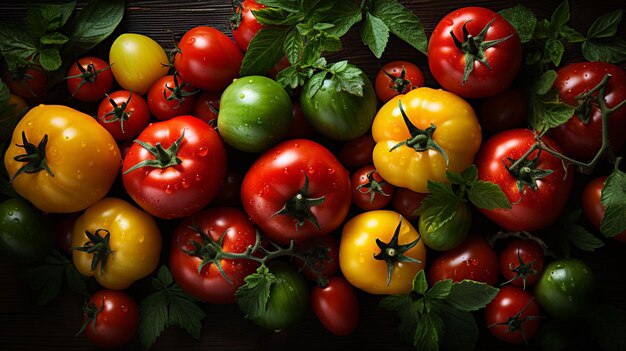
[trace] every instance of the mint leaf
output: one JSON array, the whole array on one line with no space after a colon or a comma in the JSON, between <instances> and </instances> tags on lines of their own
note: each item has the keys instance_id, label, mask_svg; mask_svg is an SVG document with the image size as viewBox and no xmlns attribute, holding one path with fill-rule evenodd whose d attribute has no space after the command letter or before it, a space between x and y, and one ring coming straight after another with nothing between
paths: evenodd
<instances>
[{"instance_id":1,"label":"mint leaf","mask_svg":"<svg viewBox=\"0 0 626 351\"><path fill-rule=\"evenodd\" d=\"M568 0L565 0L556 8L551 17L550 23L555 29L559 30L561 26L565 25L570 19L570 12Z\"/></svg>"},{"instance_id":2,"label":"mint leaf","mask_svg":"<svg viewBox=\"0 0 626 351\"><path fill-rule=\"evenodd\" d=\"M626 174L618 169L615 169L608 177L601 192L601 202L606 210L601 222L600 230L605 237L613 237L625 230L626 230Z\"/></svg>"},{"instance_id":3,"label":"mint leaf","mask_svg":"<svg viewBox=\"0 0 626 351\"><path fill-rule=\"evenodd\" d=\"M471 203L480 208L491 210L499 208L504 209L511 209L511 203L499 186L493 183L485 181L477 181L469 188L468 197Z\"/></svg>"},{"instance_id":4,"label":"mint leaf","mask_svg":"<svg viewBox=\"0 0 626 351\"><path fill-rule=\"evenodd\" d=\"M599 248L604 246L603 242L597 238L591 233L581 226L577 225L570 225L565 228L565 236L568 241L578 248L584 251L594 251Z\"/></svg>"},{"instance_id":5,"label":"mint leaf","mask_svg":"<svg viewBox=\"0 0 626 351\"><path fill-rule=\"evenodd\" d=\"M458 310L468 312L475 311L484 307L497 295L499 289L480 282L469 280L462 280L464 281L454 283L445 302L452 307Z\"/></svg>"},{"instance_id":6,"label":"mint leaf","mask_svg":"<svg viewBox=\"0 0 626 351\"><path fill-rule=\"evenodd\" d=\"M363 96L363 86L367 83L369 84L368 78L365 75L362 70L357 67L353 65L347 64L345 69L335 72L334 71L333 79L336 79L338 84L337 87L338 91L345 91L353 95L361 97Z\"/></svg>"},{"instance_id":7,"label":"mint leaf","mask_svg":"<svg viewBox=\"0 0 626 351\"><path fill-rule=\"evenodd\" d=\"M64 4L43 4L39 6L38 11L41 20L46 26L47 31L53 31L58 29L65 25L69 19L72 14L75 7L76 1L72 1Z\"/></svg>"},{"instance_id":8,"label":"mint leaf","mask_svg":"<svg viewBox=\"0 0 626 351\"><path fill-rule=\"evenodd\" d=\"M623 11L621 8L610 13L601 16L596 19L590 27L587 32L587 38L607 38L616 35L618 28L620 22L621 22Z\"/></svg>"},{"instance_id":9,"label":"mint leaf","mask_svg":"<svg viewBox=\"0 0 626 351\"><path fill-rule=\"evenodd\" d=\"M245 317L249 319L254 319L259 318L264 315L269 297L271 285L277 281L276 276L270 272L268 268L262 264L256 271L256 272L244 278L245 284L237 289L236 295L238 304L241 310L245 313Z\"/></svg>"},{"instance_id":10,"label":"mint leaf","mask_svg":"<svg viewBox=\"0 0 626 351\"><path fill-rule=\"evenodd\" d=\"M52 48L47 49L41 49L39 52L39 60L42 68L47 71L53 71L59 68L62 64L62 60L58 49Z\"/></svg>"},{"instance_id":11,"label":"mint leaf","mask_svg":"<svg viewBox=\"0 0 626 351\"><path fill-rule=\"evenodd\" d=\"M626 330L626 314L622 311L607 305L600 305L590 310L584 319L588 331L591 337L600 345L602 350L611 351L626 350L626 333L623 332Z\"/></svg>"},{"instance_id":12,"label":"mint leaf","mask_svg":"<svg viewBox=\"0 0 626 351\"><path fill-rule=\"evenodd\" d=\"M432 300L441 300L446 299L449 295L451 291L452 285L452 279L445 279L437 282L427 291L425 295L427 299Z\"/></svg>"},{"instance_id":13,"label":"mint leaf","mask_svg":"<svg viewBox=\"0 0 626 351\"><path fill-rule=\"evenodd\" d=\"M457 310L445 304L442 303L440 315L445 325L445 329L442 341L443 348L447 350L464 351L470 351L474 350L478 338L479 330L474 317L471 313Z\"/></svg>"},{"instance_id":14,"label":"mint leaf","mask_svg":"<svg viewBox=\"0 0 626 351\"><path fill-rule=\"evenodd\" d=\"M281 57L283 52L283 47L288 31L283 28L266 28L259 31L252 39L242 62L240 73L241 76L257 75L263 75L267 73L270 68L272 68Z\"/></svg>"},{"instance_id":15,"label":"mint leaf","mask_svg":"<svg viewBox=\"0 0 626 351\"><path fill-rule=\"evenodd\" d=\"M559 66L564 52L565 50L564 46L562 42L556 39L548 39L545 45L545 51L544 56L548 58L555 66Z\"/></svg>"},{"instance_id":16,"label":"mint leaf","mask_svg":"<svg viewBox=\"0 0 626 351\"><path fill-rule=\"evenodd\" d=\"M533 85L532 90L538 95L543 95L549 92L552 88L557 77L557 74L555 70L548 70L543 73L535 80L533 81Z\"/></svg>"},{"instance_id":17,"label":"mint leaf","mask_svg":"<svg viewBox=\"0 0 626 351\"><path fill-rule=\"evenodd\" d=\"M283 49L290 63L294 65L299 61L303 51L304 47L304 39L302 35L296 30L291 29L287 34L284 43L284 47Z\"/></svg>"},{"instance_id":18,"label":"mint leaf","mask_svg":"<svg viewBox=\"0 0 626 351\"><path fill-rule=\"evenodd\" d=\"M419 320L413 339L413 344L418 351L439 351L439 343L443 333L444 323L439 314L433 311L424 314Z\"/></svg>"},{"instance_id":19,"label":"mint leaf","mask_svg":"<svg viewBox=\"0 0 626 351\"><path fill-rule=\"evenodd\" d=\"M422 24L419 18L410 11L404 8L404 6L396 0L381 0L372 2L372 6L370 13L380 19L385 23L392 33L427 56L427 51L428 41Z\"/></svg>"},{"instance_id":20,"label":"mint leaf","mask_svg":"<svg viewBox=\"0 0 626 351\"><path fill-rule=\"evenodd\" d=\"M626 61L626 41L619 37L615 36L607 38L599 38L589 39L583 42L581 48L583 56L589 61L595 62L598 61L607 62L617 64Z\"/></svg>"},{"instance_id":21,"label":"mint leaf","mask_svg":"<svg viewBox=\"0 0 626 351\"><path fill-rule=\"evenodd\" d=\"M331 11L329 11L324 18L324 22L333 23L334 27L328 29L327 33L340 37L347 33L353 25L361 21L362 17L360 7L352 1L335 1Z\"/></svg>"},{"instance_id":22,"label":"mint leaf","mask_svg":"<svg viewBox=\"0 0 626 351\"><path fill-rule=\"evenodd\" d=\"M424 270L422 268L416 275L413 280L412 285L412 291L420 295L424 296L428 288L428 284Z\"/></svg>"},{"instance_id":23,"label":"mint leaf","mask_svg":"<svg viewBox=\"0 0 626 351\"><path fill-rule=\"evenodd\" d=\"M520 4L519 4L511 8L505 9L498 12L501 15L516 29L522 43L525 43L531 40L537 23L537 19L532 11L528 8Z\"/></svg>"},{"instance_id":24,"label":"mint leaf","mask_svg":"<svg viewBox=\"0 0 626 351\"><path fill-rule=\"evenodd\" d=\"M367 12L365 22L361 29L361 37L363 41L370 49L376 58L380 59L386 47L389 36L389 29L383 21L377 17Z\"/></svg>"},{"instance_id":25,"label":"mint leaf","mask_svg":"<svg viewBox=\"0 0 626 351\"><path fill-rule=\"evenodd\" d=\"M585 39L585 37L577 31L571 27L567 25L563 25L560 30L560 35L567 40L568 43L574 43L583 42Z\"/></svg>"}]
</instances>

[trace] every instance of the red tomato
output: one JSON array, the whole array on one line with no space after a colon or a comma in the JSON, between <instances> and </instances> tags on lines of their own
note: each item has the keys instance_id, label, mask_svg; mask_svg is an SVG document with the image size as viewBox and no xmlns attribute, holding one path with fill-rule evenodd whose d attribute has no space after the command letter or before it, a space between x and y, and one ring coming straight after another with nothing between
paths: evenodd
<instances>
[{"instance_id":1,"label":"red tomato","mask_svg":"<svg viewBox=\"0 0 626 351\"><path fill-rule=\"evenodd\" d=\"M273 79L276 80L278 73L285 69L286 68L291 66L291 64L288 59L287 56L283 56L268 72L268 76ZM296 90L297 91L301 90L299 86ZM299 95L294 93L294 95Z\"/></svg>"},{"instance_id":2,"label":"red tomato","mask_svg":"<svg viewBox=\"0 0 626 351\"><path fill-rule=\"evenodd\" d=\"M541 311L538 303L532 294L518 287L512 286L503 286L494 299L485 307L485 321L488 326L489 331L498 338L506 342L514 344L520 344L525 343L537 333L540 325Z\"/></svg>"},{"instance_id":3,"label":"red tomato","mask_svg":"<svg viewBox=\"0 0 626 351\"><path fill-rule=\"evenodd\" d=\"M391 203L392 209L401 214L410 221L418 220L419 216L412 214L420 207L423 200L428 194L426 193L418 193L406 188L395 188Z\"/></svg>"},{"instance_id":4,"label":"red tomato","mask_svg":"<svg viewBox=\"0 0 626 351\"><path fill-rule=\"evenodd\" d=\"M100 101L106 93L110 91L113 85L113 76L108 63L100 58L94 57L84 57L77 60L76 64L71 66L66 77L66 83L71 96L81 101L90 102Z\"/></svg>"},{"instance_id":5,"label":"red tomato","mask_svg":"<svg viewBox=\"0 0 626 351\"><path fill-rule=\"evenodd\" d=\"M199 119L192 116L180 116L169 120L150 124L137 138L123 161L122 170L123 174L122 179L126 191L140 207L154 216L167 219L186 217L195 213L210 203L216 196L226 173L226 153L222 140L214 129Z\"/></svg>"},{"instance_id":6,"label":"red tomato","mask_svg":"<svg viewBox=\"0 0 626 351\"><path fill-rule=\"evenodd\" d=\"M132 297L123 291L119 290L109 290L105 289L97 292L90 297L83 308L83 322L85 327L84 332L91 342L101 347L110 348L114 348L122 346L129 342L137 333L139 320L139 309ZM95 324L92 323L95 318Z\"/></svg>"},{"instance_id":7,"label":"red tomato","mask_svg":"<svg viewBox=\"0 0 626 351\"><path fill-rule=\"evenodd\" d=\"M197 98L193 107L192 115L201 119L211 125L216 127L217 120L220 104L220 94L206 91L200 94Z\"/></svg>"},{"instance_id":8,"label":"red tomato","mask_svg":"<svg viewBox=\"0 0 626 351\"><path fill-rule=\"evenodd\" d=\"M595 101L588 102L578 101L576 97L587 92L599 84L607 73L612 75L604 91L606 106L611 108L626 100L626 72L618 66L602 62L580 62L567 65L558 70L554 87L558 90L561 101L572 106L581 106L577 112L564 124L551 130L549 134L562 148L567 155L581 161L591 161L601 147L602 133L602 121L600 109ZM623 146L626 139L624 132L626 128L626 108L622 107L610 115L608 131L610 140L615 151ZM589 109L585 112L585 106Z\"/></svg>"},{"instance_id":9,"label":"red tomato","mask_svg":"<svg viewBox=\"0 0 626 351\"><path fill-rule=\"evenodd\" d=\"M244 0L235 10L235 14L231 19L232 35L237 45L241 50L246 51L250 42L257 32L264 27L257 21L252 12L265 8L263 4L259 4L254 0Z\"/></svg>"},{"instance_id":10,"label":"red tomato","mask_svg":"<svg viewBox=\"0 0 626 351\"><path fill-rule=\"evenodd\" d=\"M480 210L484 215L508 231L534 231L544 228L553 222L561 213L569 196L573 183L573 170L570 165L566 171L561 160L546 152L535 151L515 170L511 170L512 163L523 156L535 142L535 135L529 129L514 129L497 134L489 139L483 144L476 157L479 179L497 184L502 190L512 204L512 209ZM551 139L544 136L543 141L558 152L560 149ZM552 170L551 174L541 177L541 171ZM523 187L522 191L517 187Z\"/></svg>"},{"instance_id":11,"label":"red tomato","mask_svg":"<svg viewBox=\"0 0 626 351\"><path fill-rule=\"evenodd\" d=\"M485 283L493 286L497 282L499 271L499 263L497 254L489 245L486 240L477 235L469 235L459 246L442 254L433 261L428 272L428 280L431 285L441 280L447 279L451 279L455 282L461 281L465 279L469 279Z\"/></svg>"},{"instance_id":12,"label":"red tomato","mask_svg":"<svg viewBox=\"0 0 626 351\"><path fill-rule=\"evenodd\" d=\"M393 61L384 65L378 72L375 79L375 88L376 94L379 100L386 102L395 96L400 94L404 94L413 89L424 86L424 77L419 67L412 63L407 61Z\"/></svg>"},{"instance_id":13,"label":"red tomato","mask_svg":"<svg viewBox=\"0 0 626 351\"><path fill-rule=\"evenodd\" d=\"M333 334L343 336L352 333L356 328L359 318L359 308L358 297L354 289L343 277L335 276L330 279L325 287L315 286L312 291L311 298L311 304L314 312L325 328Z\"/></svg>"},{"instance_id":14,"label":"red tomato","mask_svg":"<svg viewBox=\"0 0 626 351\"><path fill-rule=\"evenodd\" d=\"M582 204L584 213L592 224L595 227L599 230L603 216L604 218L605 208L601 202L601 192L607 177L603 176L594 179L588 183L583 192L583 200ZM626 230L613 238L619 241L626 243Z\"/></svg>"},{"instance_id":15,"label":"red tomato","mask_svg":"<svg viewBox=\"0 0 626 351\"><path fill-rule=\"evenodd\" d=\"M19 70L11 73L6 70L3 74L2 79L9 88L12 93L25 99L34 98L41 98L46 94L48 81L46 73L41 68L23 68Z\"/></svg>"},{"instance_id":16,"label":"red tomato","mask_svg":"<svg viewBox=\"0 0 626 351\"><path fill-rule=\"evenodd\" d=\"M97 120L113 137L117 141L121 141L128 140L137 136L149 124L150 116L148 105L143 97L137 94L133 94L127 90L120 90L112 93L105 98L100 104L98 109Z\"/></svg>"},{"instance_id":17,"label":"red tomato","mask_svg":"<svg viewBox=\"0 0 626 351\"><path fill-rule=\"evenodd\" d=\"M394 186L383 180L372 164L361 168L354 172L351 177L352 196L352 200L355 206L363 210L371 210L382 209L390 203L394 192Z\"/></svg>"},{"instance_id":18,"label":"red tomato","mask_svg":"<svg viewBox=\"0 0 626 351\"><path fill-rule=\"evenodd\" d=\"M478 114L482 130L490 134L501 132L509 129L520 128L526 126L528 111L528 102L525 96L518 90L513 88L509 88L497 94L484 99Z\"/></svg>"},{"instance_id":19,"label":"red tomato","mask_svg":"<svg viewBox=\"0 0 626 351\"><path fill-rule=\"evenodd\" d=\"M206 209L182 221L174 231L170 250L169 263L173 277L178 285L186 292L204 302L220 304L235 303L235 291L244 284L244 278L255 271L260 264L256 261L244 259L219 259L203 263L204 260L210 260L215 257L216 246L224 252L237 253L243 253L248 246L254 246L256 239L256 229L249 219L239 209L226 207L218 207ZM218 271L218 263L223 270L227 279Z\"/></svg>"},{"instance_id":20,"label":"red tomato","mask_svg":"<svg viewBox=\"0 0 626 351\"><path fill-rule=\"evenodd\" d=\"M351 204L351 196L349 174L330 151L318 143L304 139L293 139L281 143L264 152L250 168L244 177L241 193L243 207L253 220L270 239L281 244L286 244L293 240L302 241L311 237L325 235L336 229L343 223Z\"/></svg>"},{"instance_id":21,"label":"red tomato","mask_svg":"<svg viewBox=\"0 0 626 351\"><path fill-rule=\"evenodd\" d=\"M330 235L323 235L325 236L313 237L296 245L295 249L297 253L311 260L309 264L305 264L304 260L297 258L295 261L298 267L308 279L315 281L322 281L336 274L339 269L339 247L336 239Z\"/></svg>"},{"instance_id":22,"label":"red tomato","mask_svg":"<svg viewBox=\"0 0 626 351\"><path fill-rule=\"evenodd\" d=\"M199 89L220 92L238 76L243 56L241 51L228 36L215 28L204 26L198 26L187 31L183 36L178 44L179 52L176 53L174 60L174 67L184 81Z\"/></svg>"},{"instance_id":23,"label":"red tomato","mask_svg":"<svg viewBox=\"0 0 626 351\"><path fill-rule=\"evenodd\" d=\"M376 144L371 134L366 132L364 135L343 143L338 157L344 166L348 168L357 168L372 164L373 160L372 156L373 150Z\"/></svg>"},{"instance_id":24,"label":"red tomato","mask_svg":"<svg viewBox=\"0 0 626 351\"><path fill-rule=\"evenodd\" d=\"M150 88L147 96L147 100L150 111L155 118L159 120L166 120L178 116L191 114L195 103L197 90L183 80L175 74L165 76L156 81Z\"/></svg>"},{"instance_id":25,"label":"red tomato","mask_svg":"<svg viewBox=\"0 0 626 351\"><path fill-rule=\"evenodd\" d=\"M465 98L479 98L494 95L506 89L512 82L520 67L522 59L522 50L519 35L511 24L500 15L488 9L480 7L465 7L456 10L445 16L436 26L430 38L428 49L428 62L432 75L443 88Z\"/></svg>"},{"instance_id":26,"label":"red tomato","mask_svg":"<svg viewBox=\"0 0 626 351\"><path fill-rule=\"evenodd\" d=\"M314 130L308 122L304 114L298 101L292 101L292 109L293 117L285 138L285 139L306 138L311 139L315 132Z\"/></svg>"},{"instance_id":27,"label":"red tomato","mask_svg":"<svg viewBox=\"0 0 626 351\"><path fill-rule=\"evenodd\" d=\"M535 284L542 275L544 264L544 253L542 248L537 242L530 240L516 239L507 245L500 254L499 263L500 261L500 270L504 278L513 285L521 287L531 286Z\"/></svg>"}]
</instances>

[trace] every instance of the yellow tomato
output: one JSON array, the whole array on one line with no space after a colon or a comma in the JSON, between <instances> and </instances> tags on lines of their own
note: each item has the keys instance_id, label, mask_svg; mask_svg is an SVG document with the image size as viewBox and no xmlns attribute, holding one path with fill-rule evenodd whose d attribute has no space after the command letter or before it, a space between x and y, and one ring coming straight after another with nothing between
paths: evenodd
<instances>
[{"instance_id":1,"label":"yellow tomato","mask_svg":"<svg viewBox=\"0 0 626 351\"><path fill-rule=\"evenodd\" d=\"M13 132L12 139L4 157L4 164L11 179L11 185L16 192L42 211L58 213L69 213L83 210L95 203L106 195L118 174L121 161L120 151L112 135L92 117L69 107L58 105L40 105L31 109L20 121Z\"/></svg>"},{"instance_id":2,"label":"yellow tomato","mask_svg":"<svg viewBox=\"0 0 626 351\"><path fill-rule=\"evenodd\" d=\"M428 192L427 187L428 180L446 182L446 170L460 173L473 163L473 159L481 144L481 129L474 111L467 101L450 92L423 87L412 90L404 95L398 95L386 103L377 113L372 126L372 134L376 143L373 153L373 163L382 178L395 186L407 188L420 193ZM434 131L430 137L419 141L410 132L399 107L399 99L411 124L423 131L434 126ZM448 160L436 149L424 147L430 138L447 156ZM411 147L407 141L412 139L418 142ZM407 143L396 147L401 142Z\"/></svg>"},{"instance_id":3,"label":"yellow tomato","mask_svg":"<svg viewBox=\"0 0 626 351\"><path fill-rule=\"evenodd\" d=\"M413 279L418 272L424 268L426 257L426 250L415 228L397 212L386 210L376 210L359 214L350 220L344 225L340 244L339 257L341 270L348 281L355 287L372 294L405 294L411 292ZM387 262L383 259L375 258L384 251L390 250L397 262L393 263L390 278ZM397 239L398 248L390 247L384 250L377 244L377 239L386 244L391 243L399 224L399 229ZM402 246L417 241L414 246L403 252ZM408 262L415 259L420 262ZM402 259L401 255L410 258Z\"/></svg>"},{"instance_id":4,"label":"yellow tomato","mask_svg":"<svg viewBox=\"0 0 626 351\"><path fill-rule=\"evenodd\" d=\"M73 261L78 271L85 276L94 276L101 286L111 289L125 289L135 281L148 275L155 270L159 262L162 243L161 235L154 218L142 210L121 199L113 198L104 198L86 210L75 222L72 238L73 254ZM98 253L100 249L107 258L98 260ZM100 248L94 252L88 252L88 248ZM94 236L96 240L88 236L87 232ZM94 260L96 264L92 267Z\"/></svg>"},{"instance_id":5,"label":"yellow tomato","mask_svg":"<svg viewBox=\"0 0 626 351\"><path fill-rule=\"evenodd\" d=\"M118 83L125 89L133 91L133 93L145 94L156 80L166 75L169 69L168 63L169 61L164 49L154 40L144 35L130 33L126 33L121 35L115 40L110 49L109 58L113 75Z\"/></svg>"}]
</instances>

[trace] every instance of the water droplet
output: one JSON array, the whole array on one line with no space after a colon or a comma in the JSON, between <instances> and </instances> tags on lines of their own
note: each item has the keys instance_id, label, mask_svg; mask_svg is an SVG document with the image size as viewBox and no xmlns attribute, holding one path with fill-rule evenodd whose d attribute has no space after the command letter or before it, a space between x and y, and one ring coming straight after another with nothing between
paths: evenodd
<instances>
[{"instance_id":1,"label":"water droplet","mask_svg":"<svg viewBox=\"0 0 626 351\"><path fill-rule=\"evenodd\" d=\"M12 211L8 211L7 214L9 216L13 216L14 212Z\"/></svg>"},{"instance_id":2,"label":"water droplet","mask_svg":"<svg viewBox=\"0 0 626 351\"><path fill-rule=\"evenodd\" d=\"M568 297L568 300L571 302L573 302L573 298L570 294Z\"/></svg>"},{"instance_id":3,"label":"water droplet","mask_svg":"<svg viewBox=\"0 0 626 351\"><path fill-rule=\"evenodd\" d=\"M183 188L187 189L185 188L189 188L189 183L184 177L181 181L181 183L183 187Z\"/></svg>"},{"instance_id":4,"label":"water droplet","mask_svg":"<svg viewBox=\"0 0 626 351\"><path fill-rule=\"evenodd\" d=\"M239 96L240 99L244 99L245 98L245 94L241 93Z\"/></svg>"},{"instance_id":5,"label":"water droplet","mask_svg":"<svg viewBox=\"0 0 626 351\"><path fill-rule=\"evenodd\" d=\"M172 189L171 185L168 184L166 187L165 192L166 194L170 194L172 193Z\"/></svg>"},{"instance_id":6,"label":"water droplet","mask_svg":"<svg viewBox=\"0 0 626 351\"><path fill-rule=\"evenodd\" d=\"M205 157L208 153L208 148L205 146L201 146L196 152L198 156L203 157Z\"/></svg>"},{"instance_id":7,"label":"water droplet","mask_svg":"<svg viewBox=\"0 0 626 351\"><path fill-rule=\"evenodd\" d=\"M92 160L91 159L88 163L88 166L91 167L94 165L94 161Z\"/></svg>"},{"instance_id":8,"label":"water droplet","mask_svg":"<svg viewBox=\"0 0 626 351\"><path fill-rule=\"evenodd\" d=\"M86 147L86 142L83 140L82 139L80 145L82 148Z\"/></svg>"},{"instance_id":9,"label":"water droplet","mask_svg":"<svg viewBox=\"0 0 626 351\"><path fill-rule=\"evenodd\" d=\"M121 306L122 311L126 313L127 311L128 313L128 307L124 305Z\"/></svg>"},{"instance_id":10,"label":"water droplet","mask_svg":"<svg viewBox=\"0 0 626 351\"><path fill-rule=\"evenodd\" d=\"M257 124L261 125L263 124L263 120L261 118L257 118L256 121Z\"/></svg>"},{"instance_id":11,"label":"water droplet","mask_svg":"<svg viewBox=\"0 0 626 351\"><path fill-rule=\"evenodd\" d=\"M202 177L200 174L196 174L195 176L195 180L197 181L201 181Z\"/></svg>"},{"instance_id":12,"label":"water droplet","mask_svg":"<svg viewBox=\"0 0 626 351\"><path fill-rule=\"evenodd\" d=\"M288 169L286 166L283 171L284 174L288 174Z\"/></svg>"},{"instance_id":13,"label":"water droplet","mask_svg":"<svg viewBox=\"0 0 626 351\"><path fill-rule=\"evenodd\" d=\"M144 235L140 235L138 238L138 242L141 243L143 243L145 239Z\"/></svg>"},{"instance_id":14,"label":"water droplet","mask_svg":"<svg viewBox=\"0 0 626 351\"><path fill-rule=\"evenodd\" d=\"M114 145L109 143L108 146L109 150L112 150L110 151L114 150L115 146Z\"/></svg>"},{"instance_id":15,"label":"water droplet","mask_svg":"<svg viewBox=\"0 0 626 351\"><path fill-rule=\"evenodd\" d=\"M308 172L309 174L313 174L315 173L315 169L311 166L308 167Z\"/></svg>"},{"instance_id":16,"label":"water droplet","mask_svg":"<svg viewBox=\"0 0 626 351\"><path fill-rule=\"evenodd\" d=\"M328 168L327 172L331 175L335 173L335 169L333 168Z\"/></svg>"}]
</instances>

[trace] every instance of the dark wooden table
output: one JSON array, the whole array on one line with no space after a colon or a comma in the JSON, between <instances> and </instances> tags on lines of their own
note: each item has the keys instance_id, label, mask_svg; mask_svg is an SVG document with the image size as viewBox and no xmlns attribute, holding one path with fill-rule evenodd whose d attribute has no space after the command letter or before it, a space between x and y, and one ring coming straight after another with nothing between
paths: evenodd
<instances>
[{"instance_id":1,"label":"dark wooden table","mask_svg":"<svg viewBox=\"0 0 626 351\"><path fill-rule=\"evenodd\" d=\"M154 346L153 350L274 350L278 349L323 350L355 349L364 350L411 350L411 346L401 340L397 331L398 320L393 314L378 308L378 297L360 293L361 317L358 329L348 337L336 337L327 332L310 312L302 324L288 331L276 333L262 329L245 320L236 306L203 305L207 315L200 340L195 340L177 327L168 328ZM84 336L73 337L80 327L82 299L66 291L49 305L42 307L35 306L32 292L17 278L20 268L7 264L0 259L0 350L88 350L94 348ZM149 35L167 48L172 47L170 30L179 36L196 25L210 25L230 34L228 22L232 9L229 1L128 1L126 17L113 37L126 31ZM608 240L607 245L593 254L575 251L574 255L587 261L598 277L599 296L606 303L625 311L626 281L626 267L623 257L626 252L626 245ZM377 60L361 42L358 36L358 31L355 27L343 40L344 48L340 56L361 67L371 78L385 62L397 59L413 61L424 71L428 85L435 85L428 71L427 58L395 37L390 38L388 48L381 60ZM521 3L533 9L538 18L548 18L561 0L503 1L472 1L454 0L450 1L404 0L405 5L421 18L428 36L442 16L459 7L473 5L499 10ZM572 17L570 25L584 33L597 16L625 6L619 1L595 1L571 0L570 5ZM0 5L0 21L23 16L26 5L16 0L12 5L4 2ZM477 350L501 350L506 346L482 328ZM582 61L579 48L576 46L566 52L565 62ZM110 39L94 50L106 55ZM139 350L139 343L135 340L124 349ZM506 347L510 350L529 350L533 347ZM130 291L139 294L144 281ZM476 313L477 320L482 326L482 314ZM579 200L579 189L571 197ZM626 26L622 25L620 31L623 38ZM474 228L478 233L482 228Z\"/></svg>"}]
</instances>

